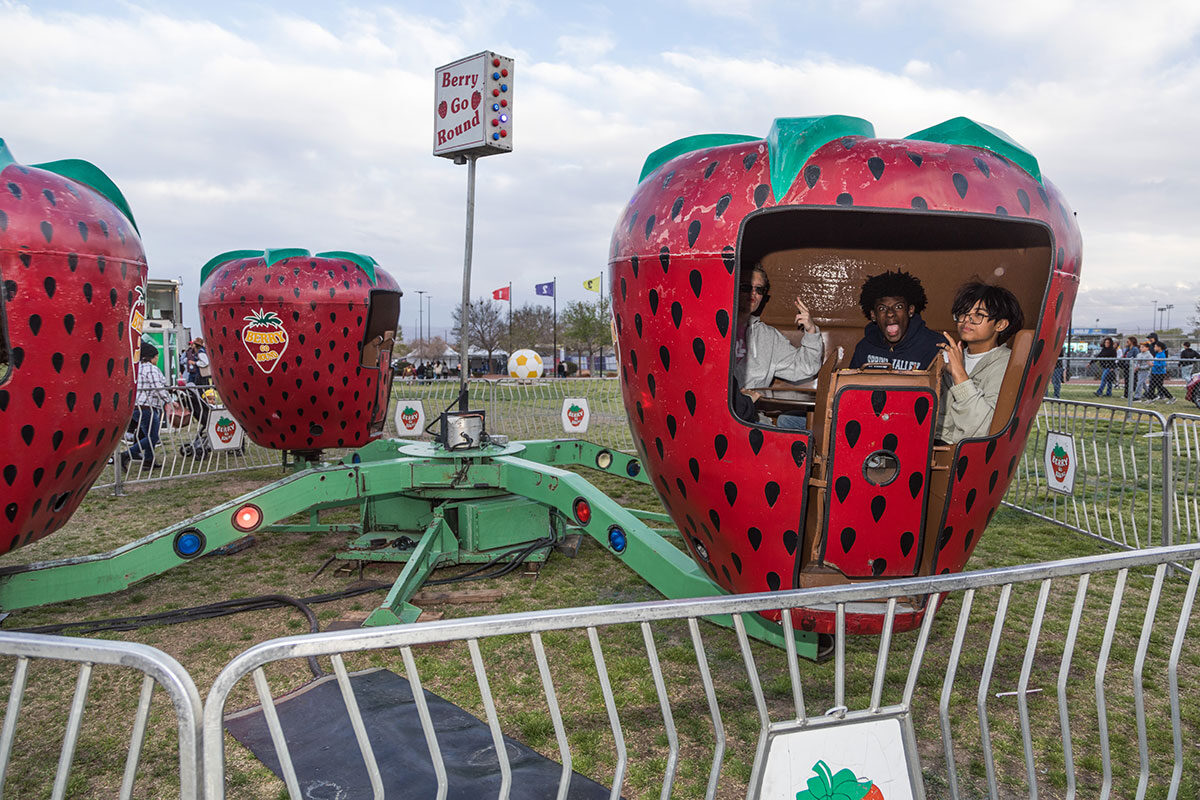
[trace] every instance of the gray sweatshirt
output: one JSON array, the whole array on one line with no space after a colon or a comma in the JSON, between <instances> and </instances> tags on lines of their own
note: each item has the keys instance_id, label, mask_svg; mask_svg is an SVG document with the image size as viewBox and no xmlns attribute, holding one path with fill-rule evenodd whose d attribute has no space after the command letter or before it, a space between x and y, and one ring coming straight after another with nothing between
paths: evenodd
<instances>
[{"instance_id":1,"label":"gray sweatshirt","mask_svg":"<svg viewBox=\"0 0 1200 800\"><path fill-rule=\"evenodd\" d=\"M805 333L799 347L794 347L782 333L761 321L758 317L752 317L748 327L745 344L740 339L735 342L736 357L735 375L742 388L766 388L775 377L790 381L803 381L814 377L820 370L823 352L823 340L820 333Z\"/></svg>"},{"instance_id":2,"label":"gray sweatshirt","mask_svg":"<svg viewBox=\"0 0 1200 800\"><path fill-rule=\"evenodd\" d=\"M948 370L943 373L944 386L939 414L937 439L950 444L956 443L962 439L986 436L990 427L997 403L1000 389L1012 350L1006 344L994 348L983 355L971 372L967 381L955 385Z\"/></svg>"}]
</instances>

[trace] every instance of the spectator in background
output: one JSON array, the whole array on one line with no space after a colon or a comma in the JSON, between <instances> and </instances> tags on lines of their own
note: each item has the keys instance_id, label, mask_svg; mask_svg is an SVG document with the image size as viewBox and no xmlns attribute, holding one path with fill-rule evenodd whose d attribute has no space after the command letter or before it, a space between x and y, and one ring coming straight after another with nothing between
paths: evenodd
<instances>
[{"instance_id":1,"label":"spectator in background","mask_svg":"<svg viewBox=\"0 0 1200 800\"><path fill-rule=\"evenodd\" d=\"M1126 339L1125 347L1119 353L1120 358L1119 365L1124 383L1124 395L1128 398L1133 397L1133 387L1134 383L1132 370L1133 362L1139 352L1138 343L1136 337L1131 336Z\"/></svg>"},{"instance_id":2,"label":"spectator in background","mask_svg":"<svg viewBox=\"0 0 1200 800\"><path fill-rule=\"evenodd\" d=\"M1100 371L1100 384L1095 393L1096 396L1112 396L1112 389L1115 382L1115 359L1118 354L1112 337L1105 337L1097 354L1098 364Z\"/></svg>"},{"instance_id":3,"label":"spectator in background","mask_svg":"<svg viewBox=\"0 0 1200 800\"><path fill-rule=\"evenodd\" d=\"M137 431L135 443L120 456L121 469L126 469L133 458L141 459L143 470L148 471L157 467L153 447L160 442L159 434L164 406L169 393L168 381L157 365L159 354L157 347L142 341L139 353L140 362L137 374L135 405L133 421Z\"/></svg>"},{"instance_id":4,"label":"spectator in background","mask_svg":"<svg viewBox=\"0 0 1200 800\"><path fill-rule=\"evenodd\" d=\"M1191 376L1200 368L1200 353L1193 349L1189 340L1183 343L1183 348L1180 353L1180 366L1181 376L1186 383Z\"/></svg>"},{"instance_id":5,"label":"spectator in background","mask_svg":"<svg viewBox=\"0 0 1200 800\"><path fill-rule=\"evenodd\" d=\"M1154 352L1149 379L1149 388L1147 392L1147 398L1150 402L1154 402L1160 397L1164 398L1168 404L1173 403L1175 399L1166 389L1164 384L1167 376L1167 353L1165 345L1160 341L1156 341L1153 348Z\"/></svg>"},{"instance_id":6,"label":"spectator in background","mask_svg":"<svg viewBox=\"0 0 1200 800\"><path fill-rule=\"evenodd\" d=\"M1153 361L1150 342L1146 340L1139 344L1139 351L1135 359L1133 370L1135 385L1133 399L1147 399L1147 388L1149 381L1149 376Z\"/></svg>"},{"instance_id":7,"label":"spectator in background","mask_svg":"<svg viewBox=\"0 0 1200 800\"><path fill-rule=\"evenodd\" d=\"M1059 398L1064 374L1064 350L1060 347L1051 376L1051 385L1053 397Z\"/></svg>"}]
</instances>

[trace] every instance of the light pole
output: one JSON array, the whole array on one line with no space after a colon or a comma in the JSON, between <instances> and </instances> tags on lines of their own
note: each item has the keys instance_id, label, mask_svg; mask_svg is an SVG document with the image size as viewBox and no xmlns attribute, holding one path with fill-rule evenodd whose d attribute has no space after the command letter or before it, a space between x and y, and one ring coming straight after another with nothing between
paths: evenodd
<instances>
[{"instance_id":1,"label":"light pole","mask_svg":"<svg viewBox=\"0 0 1200 800\"><path fill-rule=\"evenodd\" d=\"M1155 315L1154 311L1152 311L1152 332L1156 326L1157 317ZM1152 308L1156 311L1157 309L1157 300L1155 300Z\"/></svg>"},{"instance_id":2,"label":"light pole","mask_svg":"<svg viewBox=\"0 0 1200 800\"><path fill-rule=\"evenodd\" d=\"M424 309L423 296L426 292L423 290L416 290L419 296L418 304L419 308L418 339L424 340L424 330L423 315ZM421 350L424 351L424 346Z\"/></svg>"},{"instance_id":3,"label":"light pole","mask_svg":"<svg viewBox=\"0 0 1200 800\"><path fill-rule=\"evenodd\" d=\"M428 305L429 303L427 316L428 318L428 329L426 333L426 337L429 338L431 337L432 320L431 301L432 296L430 292L428 299Z\"/></svg>"},{"instance_id":4,"label":"light pole","mask_svg":"<svg viewBox=\"0 0 1200 800\"><path fill-rule=\"evenodd\" d=\"M1173 304L1166 304L1165 308L1167 312L1166 321L1166 328L1170 330L1170 311L1174 308Z\"/></svg>"},{"instance_id":5,"label":"light pole","mask_svg":"<svg viewBox=\"0 0 1200 800\"><path fill-rule=\"evenodd\" d=\"M1157 323L1158 321L1157 329L1162 329L1163 313L1166 309L1166 306L1161 306L1157 308L1158 315L1157 318Z\"/></svg>"}]
</instances>

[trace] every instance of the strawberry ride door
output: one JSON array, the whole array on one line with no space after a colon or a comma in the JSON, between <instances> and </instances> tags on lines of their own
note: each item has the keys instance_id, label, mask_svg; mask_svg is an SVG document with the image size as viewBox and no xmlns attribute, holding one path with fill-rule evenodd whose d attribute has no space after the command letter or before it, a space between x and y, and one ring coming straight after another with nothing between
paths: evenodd
<instances>
[{"instance_id":1,"label":"strawberry ride door","mask_svg":"<svg viewBox=\"0 0 1200 800\"><path fill-rule=\"evenodd\" d=\"M938 397L929 387L879 387L852 385L838 391L833 407L828 476L829 489L822 559L825 564L840 570L849 577L898 577L915 575L919 565Z\"/></svg>"},{"instance_id":2,"label":"strawberry ride door","mask_svg":"<svg viewBox=\"0 0 1200 800\"><path fill-rule=\"evenodd\" d=\"M378 369L379 377L376 386L376 398L373 406L369 429L373 434L382 431L386 420L393 379L393 370L391 364L396 326L399 316L400 291L373 290L369 294L369 304L362 348L362 367Z\"/></svg>"}]
</instances>

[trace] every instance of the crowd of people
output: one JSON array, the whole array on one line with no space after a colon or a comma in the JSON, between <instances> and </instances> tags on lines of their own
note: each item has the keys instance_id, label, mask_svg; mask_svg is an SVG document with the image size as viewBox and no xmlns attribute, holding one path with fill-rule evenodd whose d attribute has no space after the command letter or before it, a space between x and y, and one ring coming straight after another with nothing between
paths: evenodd
<instances>
[{"instance_id":1,"label":"crowd of people","mask_svg":"<svg viewBox=\"0 0 1200 800\"><path fill-rule=\"evenodd\" d=\"M1179 375L1183 379L1186 396L1191 400L1195 391L1192 379L1200 373L1200 354L1192 346L1191 341L1184 341L1177 357L1171 357L1170 348L1152 331L1143 341L1129 335L1120 347L1113 337L1105 337L1094 352L1082 358L1073 359L1060 351L1047 393L1060 398L1062 381L1070 374L1071 361L1082 362L1099 377L1099 384L1093 394L1099 397L1112 397L1114 389L1128 400L1155 403L1161 400L1168 404L1175 403L1177 398L1168 390L1166 383L1174 365L1178 365Z\"/></svg>"}]
</instances>

